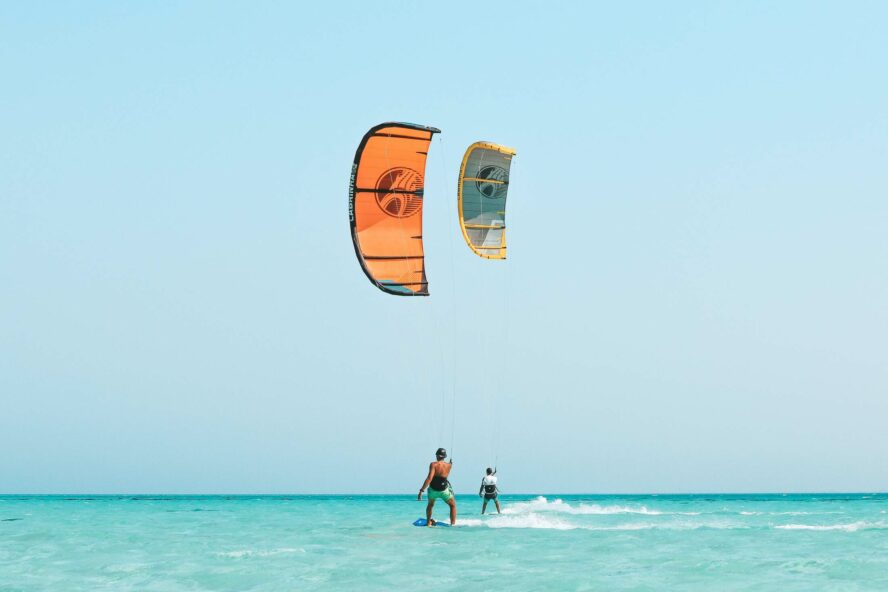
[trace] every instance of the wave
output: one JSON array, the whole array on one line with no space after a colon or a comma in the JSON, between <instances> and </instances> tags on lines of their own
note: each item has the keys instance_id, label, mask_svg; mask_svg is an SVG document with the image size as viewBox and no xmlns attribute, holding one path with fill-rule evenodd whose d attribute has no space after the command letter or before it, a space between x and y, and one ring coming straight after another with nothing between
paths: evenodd
<instances>
[{"instance_id":1,"label":"wave","mask_svg":"<svg viewBox=\"0 0 888 592\"><path fill-rule=\"evenodd\" d=\"M548 512L563 513L575 515L611 515L618 514L663 515L699 515L701 512L669 512L649 509L645 506L634 507L615 505L581 504L573 506L556 497L552 502L542 495L530 501L513 503L504 508L503 513L511 515L532 512Z\"/></svg>"},{"instance_id":2,"label":"wave","mask_svg":"<svg viewBox=\"0 0 888 592\"><path fill-rule=\"evenodd\" d=\"M862 530L888 530L888 524L882 522L874 523L861 521L847 524L823 525L793 524L764 526L758 527L750 525L707 522L661 523L643 522L602 526L576 524L558 518L536 514L529 514L522 516L498 516L486 520L470 519L461 521L460 526L473 527L482 526L497 529L502 528L599 531L631 531L654 530L679 531L694 530L747 530L757 528L787 530L832 531L854 532Z\"/></svg>"},{"instance_id":3,"label":"wave","mask_svg":"<svg viewBox=\"0 0 888 592\"><path fill-rule=\"evenodd\" d=\"M615 525L585 525L577 524L555 517L537 514L529 514L521 516L511 516L499 515L486 520L470 519L462 519L457 526L474 527L481 526L496 529L505 528L563 530L608 531L674 530L691 530L704 529L727 530L743 530L751 528L750 526L713 523L655 523L649 522L627 523Z\"/></svg>"},{"instance_id":4,"label":"wave","mask_svg":"<svg viewBox=\"0 0 888 592\"><path fill-rule=\"evenodd\" d=\"M829 511L817 512L795 511L770 512L756 511L740 511L739 514L745 516L758 516L762 515L777 516L802 516L813 515L836 514L841 514L842 512Z\"/></svg>"},{"instance_id":5,"label":"wave","mask_svg":"<svg viewBox=\"0 0 888 592\"><path fill-rule=\"evenodd\" d=\"M295 553L303 553L306 551L301 548L277 548L279 549L261 550L238 550L234 551L217 553L218 556L236 558L253 557L267 557L277 555Z\"/></svg>"},{"instance_id":6,"label":"wave","mask_svg":"<svg viewBox=\"0 0 888 592\"><path fill-rule=\"evenodd\" d=\"M461 524L468 526L485 526L491 528L527 528L534 529L567 530L582 529L586 528L555 517L531 513L529 514L512 516L503 514L492 517L486 520L470 519L461 521Z\"/></svg>"},{"instance_id":7,"label":"wave","mask_svg":"<svg viewBox=\"0 0 888 592\"><path fill-rule=\"evenodd\" d=\"M502 514L492 514L480 519L462 519L458 525L470 527L602 531L625 531L658 530L669 531L708 530L827 530L852 532L857 530L888 529L888 522L859 522L826 525L762 523L756 520L746 520L747 517L818 515L829 512L730 510L726 508L716 511L690 512L655 510L643 505L602 505L590 503L578 503L570 504L558 498L551 499L541 496L531 500L509 504L504 508ZM648 520L633 519L634 516L651 518ZM616 523L622 516L626 518Z\"/></svg>"},{"instance_id":8,"label":"wave","mask_svg":"<svg viewBox=\"0 0 888 592\"><path fill-rule=\"evenodd\" d=\"M871 523L873 522L857 521L857 522L845 524L823 525L793 524L779 525L774 527L777 529L786 530L830 531L836 531L855 532L861 530L881 530L888 529L888 524L881 522Z\"/></svg>"}]
</instances>

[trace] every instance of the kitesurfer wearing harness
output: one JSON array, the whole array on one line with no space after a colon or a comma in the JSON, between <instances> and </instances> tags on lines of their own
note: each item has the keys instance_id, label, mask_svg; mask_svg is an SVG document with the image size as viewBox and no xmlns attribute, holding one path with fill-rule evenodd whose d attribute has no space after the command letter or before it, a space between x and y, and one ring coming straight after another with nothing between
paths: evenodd
<instances>
[{"instance_id":1,"label":"kitesurfer wearing harness","mask_svg":"<svg viewBox=\"0 0 888 592\"><path fill-rule=\"evenodd\" d=\"M482 516L485 512L489 501L493 500L497 509L497 513L501 513L501 508L498 499L498 495L499 491L497 485L496 469L486 468L486 476L482 478L481 486L479 490L479 497L483 497Z\"/></svg>"},{"instance_id":2,"label":"kitesurfer wearing harness","mask_svg":"<svg viewBox=\"0 0 888 592\"><path fill-rule=\"evenodd\" d=\"M428 475L419 492L417 499L421 500L424 491L428 488L428 502L426 510L427 526L434 526L435 522L432 518L432 512L436 500L441 499L450 506L450 524L455 526L457 512L455 498L448 477L452 469L452 460L444 463L447 453L445 449L439 448L436 452L436 462L430 462Z\"/></svg>"}]
</instances>

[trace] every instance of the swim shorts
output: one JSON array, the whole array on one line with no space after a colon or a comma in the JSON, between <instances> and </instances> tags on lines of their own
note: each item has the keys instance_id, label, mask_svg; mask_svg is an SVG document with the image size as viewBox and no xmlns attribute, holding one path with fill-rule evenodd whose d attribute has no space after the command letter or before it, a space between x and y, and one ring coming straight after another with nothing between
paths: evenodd
<instances>
[{"instance_id":1,"label":"swim shorts","mask_svg":"<svg viewBox=\"0 0 888 592\"><path fill-rule=\"evenodd\" d=\"M449 485L446 490L440 491L430 488L428 490L428 496L429 500L437 500L439 499L445 502L449 500L453 497L453 493L452 489Z\"/></svg>"}]
</instances>

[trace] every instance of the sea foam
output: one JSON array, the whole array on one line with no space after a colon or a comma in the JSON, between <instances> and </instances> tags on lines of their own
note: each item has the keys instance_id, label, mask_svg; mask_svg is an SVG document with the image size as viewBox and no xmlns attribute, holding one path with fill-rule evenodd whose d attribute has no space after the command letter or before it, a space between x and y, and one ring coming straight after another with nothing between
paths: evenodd
<instances>
[{"instance_id":1,"label":"sea foam","mask_svg":"<svg viewBox=\"0 0 888 592\"><path fill-rule=\"evenodd\" d=\"M699 512L667 512L649 509L645 506L632 507L621 505L615 505L581 504L573 506L558 498L550 501L545 496L540 496L530 501L511 504L503 510L503 514L523 514L529 512L550 512L577 515L600 515L633 514L656 516L661 515L699 515Z\"/></svg>"}]
</instances>

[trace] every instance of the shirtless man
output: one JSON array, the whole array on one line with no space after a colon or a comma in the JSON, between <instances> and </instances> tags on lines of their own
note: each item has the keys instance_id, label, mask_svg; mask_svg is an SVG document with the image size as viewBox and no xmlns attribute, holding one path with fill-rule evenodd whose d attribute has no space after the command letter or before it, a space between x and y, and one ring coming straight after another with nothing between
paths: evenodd
<instances>
[{"instance_id":1,"label":"shirtless man","mask_svg":"<svg viewBox=\"0 0 888 592\"><path fill-rule=\"evenodd\" d=\"M419 491L417 499L421 500L424 491L428 488L428 502L426 512L427 526L434 526L435 522L432 518L433 508L436 500L441 499L450 506L450 524L455 526L457 513L455 498L448 477L452 469L452 460L446 463L447 451L440 447L436 452L436 461L430 463L428 475Z\"/></svg>"}]
</instances>

